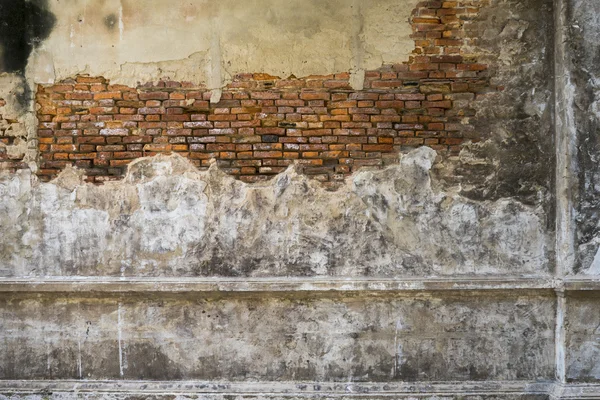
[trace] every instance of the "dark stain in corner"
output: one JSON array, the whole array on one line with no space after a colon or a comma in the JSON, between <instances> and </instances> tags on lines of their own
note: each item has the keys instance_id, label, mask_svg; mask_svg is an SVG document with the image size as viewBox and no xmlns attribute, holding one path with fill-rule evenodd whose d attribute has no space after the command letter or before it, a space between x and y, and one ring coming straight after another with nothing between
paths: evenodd
<instances>
[{"instance_id":1,"label":"dark stain in corner","mask_svg":"<svg viewBox=\"0 0 600 400\"><path fill-rule=\"evenodd\" d=\"M24 77L28 59L33 49L49 36L56 22L56 17L49 11L48 0L0 0L0 72L17 73L21 78L21 84L14 90L13 94L23 109L27 109L33 98L33 94Z\"/></svg>"},{"instance_id":2,"label":"dark stain in corner","mask_svg":"<svg viewBox=\"0 0 600 400\"><path fill-rule=\"evenodd\" d=\"M118 20L117 15L113 13L109 15L104 18L104 24L106 28L110 30L114 30L116 28Z\"/></svg>"},{"instance_id":3,"label":"dark stain in corner","mask_svg":"<svg viewBox=\"0 0 600 400\"><path fill-rule=\"evenodd\" d=\"M29 56L36 46L49 36L56 22L56 17L49 11L48 0L0 0L0 43L1 49L0 72L16 73L24 75Z\"/></svg>"}]
</instances>

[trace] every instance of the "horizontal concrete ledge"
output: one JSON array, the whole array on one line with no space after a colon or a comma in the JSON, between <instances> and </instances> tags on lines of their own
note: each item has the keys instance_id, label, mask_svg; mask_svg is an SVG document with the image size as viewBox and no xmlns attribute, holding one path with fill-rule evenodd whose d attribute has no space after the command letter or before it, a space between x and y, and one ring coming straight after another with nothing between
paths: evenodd
<instances>
[{"instance_id":1,"label":"horizontal concrete ledge","mask_svg":"<svg viewBox=\"0 0 600 400\"><path fill-rule=\"evenodd\" d=\"M516 381L488 382L460 382L438 383L429 382L403 383L390 382L386 383L276 382L229 382L167 381L163 382L153 381L89 381L65 380L63 381L0 381L0 394L37 394L82 393L145 395L200 395L204 398L218 397L225 395L235 395L236 399L263 397L290 398L323 397L332 398L397 398L429 396L502 395L527 395L536 394L545 395L555 391L553 382L544 383Z\"/></svg>"},{"instance_id":2,"label":"horizontal concrete ledge","mask_svg":"<svg viewBox=\"0 0 600 400\"><path fill-rule=\"evenodd\" d=\"M415 291L448 291L467 290L471 291L502 290L550 290L564 287L562 283L552 278L495 277L404 279L351 279L329 278L157 278L80 277L40 278L7 278L0 281L0 292L29 292L38 293L42 292L111 293L150 293L154 292L175 293L198 292L392 292Z\"/></svg>"},{"instance_id":3,"label":"horizontal concrete ledge","mask_svg":"<svg viewBox=\"0 0 600 400\"><path fill-rule=\"evenodd\" d=\"M200 395L205 399L220 399L224 396L234 396L238 399L263 397L270 398L313 398L317 397L338 398L416 398L434 396L510 396L547 395L549 399L557 400L578 399L600 399L600 384L562 384L554 382L501 381L468 382L352 383L311 382L216 382L194 381L140 381L36 380L0 380L0 395L24 395L41 394L49 397L56 395L60 398L66 394L77 394L122 395L161 396L186 395L195 396Z\"/></svg>"},{"instance_id":4,"label":"horizontal concrete ledge","mask_svg":"<svg viewBox=\"0 0 600 400\"><path fill-rule=\"evenodd\" d=\"M576 291L600 291L600 277L568 277L563 280L563 286L565 290Z\"/></svg>"},{"instance_id":5,"label":"horizontal concrete ledge","mask_svg":"<svg viewBox=\"0 0 600 400\"><path fill-rule=\"evenodd\" d=\"M600 384L566 384L554 383L549 393L552 400L569 400L596 399L600 399Z\"/></svg>"}]
</instances>

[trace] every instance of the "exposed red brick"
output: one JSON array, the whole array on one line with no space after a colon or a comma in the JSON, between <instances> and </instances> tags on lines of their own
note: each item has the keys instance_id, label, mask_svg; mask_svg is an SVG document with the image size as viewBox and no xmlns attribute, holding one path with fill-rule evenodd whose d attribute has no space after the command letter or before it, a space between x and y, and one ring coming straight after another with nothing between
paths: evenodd
<instances>
[{"instance_id":1,"label":"exposed red brick","mask_svg":"<svg viewBox=\"0 0 600 400\"><path fill-rule=\"evenodd\" d=\"M93 182L100 183L118 178L126 165L136 158L161 153L176 152L191 159L198 167L207 167L211 158L219 159L224 171L246 182L260 181L279 173L294 161L302 165L306 174L321 181L338 181L363 166L380 167L396 161L398 151L428 144L439 151L456 153L464 140L462 118L474 115L474 109L467 104L497 89L491 85L487 65L480 62L473 55L463 56L460 50L473 39L473 32L464 29L464 23L475 16L484 0L466 0L446 1L429 0L418 3L411 21L415 46L410 62L386 66L365 73L365 90L351 90L347 71L332 75L284 79L262 73L236 75L233 82L225 88L219 104L210 104L211 92L186 82L164 81L135 88L112 84L102 77L79 76L75 79L38 89L39 148L42 161L38 174L44 181L56 176L65 165L72 164L88 170ZM6 154L0 153L0 168L19 168L19 161L7 160ZM0 131L1 143L10 144L8 139ZM81 106L74 106L66 100L80 101ZM477 139L472 131L468 136Z\"/></svg>"}]
</instances>

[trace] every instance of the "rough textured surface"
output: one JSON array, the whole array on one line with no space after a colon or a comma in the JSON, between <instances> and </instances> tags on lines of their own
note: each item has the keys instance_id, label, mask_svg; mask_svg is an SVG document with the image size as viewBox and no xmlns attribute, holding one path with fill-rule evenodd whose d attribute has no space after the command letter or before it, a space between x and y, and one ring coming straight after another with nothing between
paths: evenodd
<instances>
[{"instance_id":1,"label":"rough textured surface","mask_svg":"<svg viewBox=\"0 0 600 400\"><path fill-rule=\"evenodd\" d=\"M0 239L3 276L59 275L228 276L417 276L471 274L498 274L531 275L548 273L548 248L545 231L546 221L542 208L527 206L510 199L482 202L471 201L454 192L441 192L431 184L430 173L436 154L429 148L420 148L402 157L399 164L380 171L361 171L333 193L289 169L268 183L249 185L235 180L214 167L205 172L197 171L187 160L175 155L141 159L131 164L125 180L98 186L81 183L81 174L71 169L65 170L56 181L40 184L26 171L3 177L1 187L0 225L6 233Z\"/></svg>"},{"instance_id":2,"label":"rough textured surface","mask_svg":"<svg viewBox=\"0 0 600 400\"><path fill-rule=\"evenodd\" d=\"M406 297L282 298L168 298L139 300L56 298L33 299L2 298L1 355L5 361L0 368L0 379L49 379L64 378L158 380L198 379L202 380L383 382L401 380L462 381L550 379L553 373L553 327L554 303L551 297L522 295L518 296L439 295L431 294Z\"/></svg>"},{"instance_id":3,"label":"rough textured surface","mask_svg":"<svg viewBox=\"0 0 600 400\"><path fill-rule=\"evenodd\" d=\"M33 114L28 112L23 106L19 99L24 93L23 81L19 76L12 75L0 75L0 86L2 89L0 92L0 170L6 170L13 171L20 169L31 167L36 168L37 146L37 132L33 129L27 129L27 127L34 127L37 123Z\"/></svg>"},{"instance_id":4,"label":"rough textured surface","mask_svg":"<svg viewBox=\"0 0 600 400\"><path fill-rule=\"evenodd\" d=\"M48 0L18 1L9 1L5 0L0 3L0 46L3 50L0 54L0 71L24 74L28 59L34 47L47 38L54 27L55 17L48 9Z\"/></svg>"},{"instance_id":5,"label":"rough textured surface","mask_svg":"<svg viewBox=\"0 0 600 400\"><path fill-rule=\"evenodd\" d=\"M173 79L208 83L210 89L219 88L225 80L241 72L263 72L280 76L322 74L379 67L383 63L397 62L407 59L413 48L408 19L418 0L380 0L366 8L361 1L331 0L294 0L283 3L276 0L260 0L241 8L236 0L218 1L199 0L175 5L170 0L155 0L151 7L140 7L136 0L95 1L89 2L51 2L51 10L57 17L56 27L36 53L31 69L43 69L49 60L55 76L61 80L83 72L107 77L115 82L133 85L169 76Z\"/></svg>"},{"instance_id":6,"label":"rough textured surface","mask_svg":"<svg viewBox=\"0 0 600 400\"><path fill-rule=\"evenodd\" d=\"M153 1L151 8L133 0L0 0L0 85L0 357L0 398L141 398L260 399L264 398L549 399L600 398L597 341L599 279L597 98L599 10L596 0L495 0L251 1ZM286 168L295 156L283 157L283 149L250 149L264 170L246 176L269 175L271 181L248 184L227 158L242 152L231 129L250 128L257 146L284 146L292 136L326 150L297 149L298 159L321 161L337 182L337 189L301 174L308 169ZM368 148L341 149L337 129L358 129ZM210 122L216 147L181 148L206 135L185 123ZM98 154L105 153L107 178L125 177L102 184L89 173ZM244 100L257 102L236 123L258 120L260 126L233 126L233 109ZM303 92L326 93L328 98L301 99ZM291 135L296 130L325 130L317 135ZM346 170L341 159L362 160ZM275 104L297 98L311 104ZM377 100L349 97L377 93ZM409 130L409 141L395 141ZM358 169L370 163L383 169ZM419 99L395 98L414 93ZM297 112L306 105L315 113Z\"/></svg>"},{"instance_id":7,"label":"rough textured surface","mask_svg":"<svg viewBox=\"0 0 600 400\"><path fill-rule=\"evenodd\" d=\"M515 196L526 203L546 202L548 215L552 215L552 206L548 201L552 191L554 157L552 88L553 54L553 9L551 0L502 0L492 2L493 6L483 8L471 29L477 31L474 53L482 54L480 61L489 65L493 83L503 86L503 91L478 97L478 101L472 103L477 112L474 118L469 118L481 141L464 148L456 164L449 164L451 168L440 170L446 180L461 183L464 195L480 200Z\"/></svg>"},{"instance_id":8,"label":"rough textured surface","mask_svg":"<svg viewBox=\"0 0 600 400\"><path fill-rule=\"evenodd\" d=\"M360 80L356 70L297 78L293 74L284 79L264 73L237 74L231 83L216 92L196 83L165 80L134 87L113 84L102 77L79 76L63 80L54 85L38 86L36 100L38 107L40 164L38 173L45 181L55 176L67 163L85 169L89 181L101 182L121 177L124 166L133 159L159 152L176 152L192 159L197 166L206 166L211 158L217 158L222 169L248 182L266 179L282 171L296 159L302 160L304 172L331 185L363 166L383 166L396 161L395 153L422 145L457 155L463 143L480 141L480 134L473 131L470 119L475 115L474 102L494 93L499 87L491 83L489 65L479 62L487 51L473 46L477 39L476 20L485 1L453 2L433 2L419 2L410 19L414 49L409 61L386 64L376 69L361 69Z\"/></svg>"},{"instance_id":9,"label":"rough textured surface","mask_svg":"<svg viewBox=\"0 0 600 400\"><path fill-rule=\"evenodd\" d=\"M598 357L600 357L600 350L597 345L600 338L599 325L600 327L600 316L598 312L598 298L597 294L579 294L568 297L567 346L568 350L567 357L567 378L571 381L596 382L600 381L600 367L598 364Z\"/></svg>"},{"instance_id":10,"label":"rough textured surface","mask_svg":"<svg viewBox=\"0 0 600 400\"><path fill-rule=\"evenodd\" d=\"M346 73L302 79L281 79L263 74L240 75L222 92L220 102L211 103L212 92L186 83L165 81L136 88L111 84L101 77L80 76L48 87L38 87L36 101L38 106L40 166L38 176L48 181L67 165L74 165L84 170L88 181L100 183L121 178L126 164L139 157L174 152L191 159L195 165L205 168L214 157L222 170L247 182L265 180L280 172L297 160L303 165L303 172L331 186L364 166L383 166L397 162L398 152L426 145L446 154L458 154L463 143L480 140L462 116L475 113L467 99L496 90L491 84L485 65L453 55L414 57L408 64L388 66L367 72L362 91L352 91L349 85L350 75ZM412 71L425 67L437 69L431 71ZM445 72L436 70L441 66L445 66ZM464 71L475 67L478 71Z\"/></svg>"},{"instance_id":11,"label":"rough textured surface","mask_svg":"<svg viewBox=\"0 0 600 400\"><path fill-rule=\"evenodd\" d=\"M597 138L600 127L600 111L598 94L600 89L600 72L597 67L600 48L597 38L600 33L600 3L593 1L574 1L567 2L568 45L567 61L570 71L569 82L571 86L569 90L570 96L566 99L573 115L573 127L576 133L578 170L573 174L578 180L578 192L576 201L577 221L576 243L578 250L574 273L595 274L600 273L600 258L598 251L600 244L600 232L598 211L600 190L600 171L597 166L600 155L600 143Z\"/></svg>"}]
</instances>

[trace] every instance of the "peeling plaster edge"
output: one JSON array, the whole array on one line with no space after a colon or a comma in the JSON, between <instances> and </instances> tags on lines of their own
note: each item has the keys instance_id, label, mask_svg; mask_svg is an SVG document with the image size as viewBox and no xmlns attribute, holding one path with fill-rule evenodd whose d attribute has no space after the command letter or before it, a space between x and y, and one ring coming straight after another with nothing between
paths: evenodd
<instances>
[{"instance_id":1,"label":"peeling plaster edge","mask_svg":"<svg viewBox=\"0 0 600 400\"><path fill-rule=\"evenodd\" d=\"M0 394L9 393L16 393L20 394L73 392L80 393L119 393L148 395L165 394L175 395L198 394L205 396L219 398L224 395L246 396L253 397L258 396L284 398L324 396L336 398L358 397L363 398L391 398L439 395L483 395L548 394L555 392L554 382L508 381L495 381L435 382L367 382L363 383L341 382L238 382L216 381L159 381L65 380L7 380L0 382ZM586 385L587 393L600 393L600 385Z\"/></svg>"},{"instance_id":2,"label":"peeling plaster edge","mask_svg":"<svg viewBox=\"0 0 600 400\"><path fill-rule=\"evenodd\" d=\"M211 174L216 174L219 179L228 179L232 182L254 189L272 187L278 179L284 175L291 175L305 179L316 187L335 194L337 190L347 186L350 192L354 191L352 187L357 176L364 174L382 174L392 169L400 167L403 159L413 156L420 152L432 152L433 157L429 165L420 167L426 169L431 181L432 192L436 195L442 192L448 196L460 196L472 204L487 205L496 204L503 201L513 200L521 207L537 214L541 209L541 205L528 205L513 197L501 197L491 200L477 200L462 196L460 192L460 185L453 185L443 186L439 180L435 180L433 169L437 162L438 153L429 146L422 146L411 150L398 152L399 160L392 164L380 168L369 166L363 166L347 176L340 182L340 186L334 191L330 191L324 188L319 181L310 178L310 176L302 173L302 166L298 161L294 161L283 171L273 175L268 180L253 182L244 182L222 170L217 164L217 158L210 159L210 164L208 168L200 168L191 163L190 159L174 152L170 153L159 153L152 156L146 156L133 159L131 163L126 166L125 174L118 180L104 182L103 187L113 188L119 185L128 184L133 185L147 182L155 177L138 179L132 175L137 164L141 164L167 158L175 159L187 164L185 171L190 179L205 180L211 179ZM0 179L15 176L20 173L26 174L30 173L31 186L47 185L49 184L61 186L73 192L74 187L64 185L61 181L65 176L77 175L79 180L76 186L98 186L93 183L87 182L82 178L85 174L85 170L73 165L69 165L60 171L58 175L49 181L40 181L34 169L23 169L15 173L7 174L0 170Z\"/></svg>"}]
</instances>

